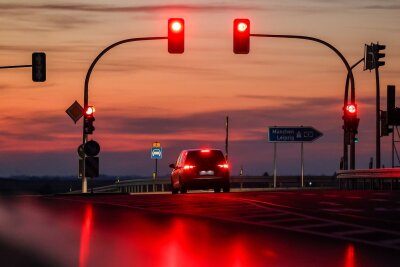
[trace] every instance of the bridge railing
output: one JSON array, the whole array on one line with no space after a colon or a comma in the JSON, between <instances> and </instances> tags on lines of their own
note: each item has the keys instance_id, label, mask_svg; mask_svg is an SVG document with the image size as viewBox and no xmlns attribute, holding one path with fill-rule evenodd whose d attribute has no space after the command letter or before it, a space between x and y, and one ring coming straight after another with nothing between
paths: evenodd
<instances>
[{"instance_id":1,"label":"bridge railing","mask_svg":"<svg viewBox=\"0 0 400 267\"><path fill-rule=\"evenodd\" d=\"M370 169L348 170L343 170L337 171L336 177L339 181L339 187L342 189L390 189L388 190L400 189L399 185L400 179L400 168L382 168L380 169Z\"/></svg>"}]
</instances>

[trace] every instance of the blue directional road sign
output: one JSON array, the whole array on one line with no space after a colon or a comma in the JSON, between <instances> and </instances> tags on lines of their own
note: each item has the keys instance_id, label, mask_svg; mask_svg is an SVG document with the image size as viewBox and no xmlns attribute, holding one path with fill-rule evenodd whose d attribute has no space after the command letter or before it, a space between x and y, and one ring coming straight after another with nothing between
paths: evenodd
<instances>
[{"instance_id":1,"label":"blue directional road sign","mask_svg":"<svg viewBox=\"0 0 400 267\"><path fill-rule=\"evenodd\" d=\"M323 135L322 133L312 127L285 127L276 126L272 127L269 127L268 136L268 142L281 142L285 143L296 142L312 142Z\"/></svg>"},{"instance_id":2,"label":"blue directional road sign","mask_svg":"<svg viewBox=\"0 0 400 267\"><path fill-rule=\"evenodd\" d=\"M160 147L152 147L151 150L151 159L162 159L162 148Z\"/></svg>"}]
</instances>

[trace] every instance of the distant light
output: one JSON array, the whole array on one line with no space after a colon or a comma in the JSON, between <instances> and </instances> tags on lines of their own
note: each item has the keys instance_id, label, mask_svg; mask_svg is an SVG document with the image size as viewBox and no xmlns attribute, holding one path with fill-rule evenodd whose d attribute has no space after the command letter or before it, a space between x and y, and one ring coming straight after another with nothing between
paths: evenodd
<instances>
[{"instance_id":1,"label":"distant light","mask_svg":"<svg viewBox=\"0 0 400 267\"><path fill-rule=\"evenodd\" d=\"M242 22L240 22L237 27L238 31L243 32L247 30L248 25L246 23Z\"/></svg>"},{"instance_id":2,"label":"distant light","mask_svg":"<svg viewBox=\"0 0 400 267\"><path fill-rule=\"evenodd\" d=\"M182 24L180 22L176 21L171 24L171 29L176 32L182 31L181 30L182 28Z\"/></svg>"},{"instance_id":3,"label":"distant light","mask_svg":"<svg viewBox=\"0 0 400 267\"><path fill-rule=\"evenodd\" d=\"M347 105L346 110L350 113L355 113L356 111L356 106L352 104L351 105Z\"/></svg>"},{"instance_id":4,"label":"distant light","mask_svg":"<svg viewBox=\"0 0 400 267\"><path fill-rule=\"evenodd\" d=\"M355 137L354 140L355 143L358 143L359 142L359 138Z\"/></svg>"}]
</instances>

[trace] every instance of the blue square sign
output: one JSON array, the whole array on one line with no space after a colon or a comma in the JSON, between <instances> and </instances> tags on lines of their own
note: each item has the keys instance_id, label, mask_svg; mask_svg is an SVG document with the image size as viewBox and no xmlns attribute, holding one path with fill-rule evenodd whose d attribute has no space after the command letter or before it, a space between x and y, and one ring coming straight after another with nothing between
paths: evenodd
<instances>
[{"instance_id":1,"label":"blue square sign","mask_svg":"<svg viewBox=\"0 0 400 267\"><path fill-rule=\"evenodd\" d=\"M151 150L151 159L162 159L162 148L160 147L152 147Z\"/></svg>"}]
</instances>

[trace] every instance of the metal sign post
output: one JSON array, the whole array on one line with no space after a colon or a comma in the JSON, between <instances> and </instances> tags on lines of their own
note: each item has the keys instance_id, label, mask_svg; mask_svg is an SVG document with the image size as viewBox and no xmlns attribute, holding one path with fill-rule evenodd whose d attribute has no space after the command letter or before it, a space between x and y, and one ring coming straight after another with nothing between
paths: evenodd
<instances>
[{"instance_id":1,"label":"metal sign post","mask_svg":"<svg viewBox=\"0 0 400 267\"><path fill-rule=\"evenodd\" d=\"M304 185L304 153L303 142L301 142L301 186L303 189Z\"/></svg>"},{"instance_id":2,"label":"metal sign post","mask_svg":"<svg viewBox=\"0 0 400 267\"><path fill-rule=\"evenodd\" d=\"M274 184L274 188L276 188L277 176L277 163L276 165L277 161L277 144L275 141L274 146L274 172L273 170L274 174L274 178L273 182Z\"/></svg>"},{"instance_id":3,"label":"metal sign post","mask_svg":"<svg viewBox=\"0 0 400 267\"><path fill-rule=\"evenodd\" d=\"M153 178L154 180L157 178L158 174L158 159L162 159L162 148L160 142L154 142L152 147L151 150L151 159L155 159L155 170L153 174Z\"/></svg>"},{"instance_id":4,"label":"metal sign post","mask_svg":"<svg viewBox=\"0 0 400 267\"><path fill-rule=\"evenodd\" d=\"M276 180L277 150L277 143L301 143L301 187L304 188L304 142L312 142L317 139L324 135L319 131L311 127L305 127L301 126L289 127L274 126L268 128L268 141L274 143L274 188L276 188Z\"/></svg>"}]
</instances>

